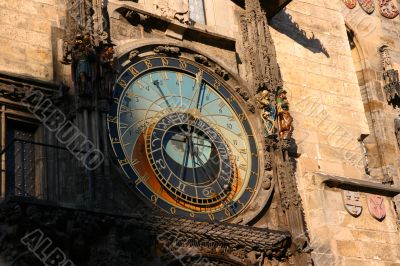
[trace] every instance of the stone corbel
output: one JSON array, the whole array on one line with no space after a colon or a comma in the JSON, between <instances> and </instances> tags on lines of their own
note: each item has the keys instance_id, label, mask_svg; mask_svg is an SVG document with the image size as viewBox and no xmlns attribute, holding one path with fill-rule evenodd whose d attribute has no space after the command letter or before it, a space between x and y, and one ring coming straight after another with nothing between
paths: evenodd
<instances>
[{"instance_id":1,"label":"stone corbel","mask_svg":"<svg viewBox=\"0 0 400 266\"><path fill-rule=\"evenodd\" d=\"M331 175L319 173L315 173L321 178L321 182L329 187L333 187L342 189L347 190L363 192L373 194L391 197L393 197L400 194L400 187L388 186L384 184L346 177L343 177Z\"/></svg>"}]
</instances>

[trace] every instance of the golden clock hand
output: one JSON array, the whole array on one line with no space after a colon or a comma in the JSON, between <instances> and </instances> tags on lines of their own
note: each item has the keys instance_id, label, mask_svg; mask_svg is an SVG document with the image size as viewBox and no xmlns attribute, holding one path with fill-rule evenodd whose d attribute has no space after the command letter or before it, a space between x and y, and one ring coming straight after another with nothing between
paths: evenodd
<instances>
[{"instance_id":1,"label":"golden clock hand","mask_svg":"<svg viewBox=\"0 0 400 266\"><path fill-rule=\"evenodd\" d=\"M195 98L197 98L198 99L200 91L200 89L202 82L203 75L203 71L200 70L196 75L196 82L193 89L195 93L194 94L191 99L190 103L188 107L190 108Z\"/></svg>"}]
</instances>

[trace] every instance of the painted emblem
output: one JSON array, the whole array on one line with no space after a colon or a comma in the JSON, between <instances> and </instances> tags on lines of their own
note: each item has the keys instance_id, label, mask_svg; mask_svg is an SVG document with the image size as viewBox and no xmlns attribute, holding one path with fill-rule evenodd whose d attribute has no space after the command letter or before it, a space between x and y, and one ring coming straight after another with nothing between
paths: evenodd
<instances>
[{"instance_id":1,"label":"painted emblem","mask_svg":"<svg viewBox=\"0 0 400 266\"><path fill-rule=\"evenodd\" d=\"M362 205L361 196L360 192L349 191L343 190L343 198L346 210L347 210L352 216L357 217L361 214L363 208Z\"/></svg>"},{"instance_id":2,"label":"painted emblem","mask_svg":"<svg viewBox=\"0 0 400 266\"><path fill-rule=\"evenodd\" d=\"M386 215L386 211L384 201L384 197L379 195L377 195L367 194L367 202L369 211L372 216L379 221L384 219Z\"/></svg>"},{"instance_id":3,"label":"painted emblem","mask_svg":"<svg viewBox=\"0 0 400 266\"><path fill-rule=\"evenodd\" d=\"M380 13L385 17L391 19L395 18L399 13L399 11L395 5L392 0L380 0L379 4L380 8Z\"/></svg>"},{"instance_id":4,"label":"painted emblem","mask_svg":"<svg viewBox=\"0 0 400 266\"><path fill-rule=\"evenodd\" d=\"M357 1L355 0L342 0L346 6L350 9L356 8L355 7L357 3Z\"/></svg>"},{"instance_id":5,"label":"painted emblem","mask_svg":"<svg viewBox=\"0 0 400 266\"><path fill-rule=\"evenodd\" d=\"M359 3L363 10L368 14L369 14L373 13L375 9L375 5L373 0L358 0Z\"/></svg>"}]
</instances>

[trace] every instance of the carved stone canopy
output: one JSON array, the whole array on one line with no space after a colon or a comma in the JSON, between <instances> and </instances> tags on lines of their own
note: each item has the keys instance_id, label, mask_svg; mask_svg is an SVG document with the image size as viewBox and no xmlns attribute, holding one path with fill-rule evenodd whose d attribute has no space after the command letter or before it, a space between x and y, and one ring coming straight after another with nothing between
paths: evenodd
<instances>
[{"instance_id":1,"label":"carved stone canopy","mask_svg":"<svg viewBox=\"0 0 400 266\"><path fill-rule=\"evenodd\" d=\"M389 46L385 44L380 47L379 51L381 54L382 65L384 72L383 71L384 90L386 95L387 101L393 104L398 106L400 103L400 87L399 74L398 70L393 68L392 60L390 54L390 50Z\"/></svg>"},{"instance_id":2,"label":"carved stone canopy","mask_svg":"<svg viewBox=\"0 0 400 266\"><path fill-rule=\"evenodd\" d=\"M30 254L20 240L31 232L38 229L49 239L57 242L57 246L77 265L99 265L101 261L107 265L132 265L138 263L142 265L148 265L157 258L167 265L177 259L195 260L200 257L212 261L222 261L225 256L228 262L237 261L241 262L254 261L260 257L255 254L262 254L262 258L269 257L278 259L285 255L291 239L289 232L277 231L225 223L197 221L159 213L153 209L143 208L129 214L112 214L99 210L95 212L58 204L24 198L14 198L0 204L0 228L3 236L0 240L0 259L8 261L17 261L21 263L31 259ZM41 265L33 263L37 260L32 260L28 265ZM237 263L227 265L241 265Z\"/></svg>"}]
</instances>

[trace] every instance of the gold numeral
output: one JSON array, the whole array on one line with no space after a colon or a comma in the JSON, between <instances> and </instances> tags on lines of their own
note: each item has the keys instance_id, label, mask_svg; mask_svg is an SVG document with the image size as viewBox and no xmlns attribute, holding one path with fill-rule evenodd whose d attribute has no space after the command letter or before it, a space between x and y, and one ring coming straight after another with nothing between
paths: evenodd
<instances>
[{"instance_id":1,"label":"gold numeral","mask_svg":"<svg viewBox=\"0 0 400 266\"><path fill-rule=\"evenodd\" d=\"M254 193L255 189L250 187L246 187L246 190L250 192L250 193Z\"/></svg>"},{"instance_id":2,"label":"gold numeral","mask_svg":"<svg viewBox=\"0 0 400 266\"><path fill-rule=\"evenodd\" d=\"M115 116L108 116L108 121L113 123L117 123L117 117Z\"/></svg>"},{"instance_id":3,"label":"gold numeral","mask_svg":"<svg viewBox=\"0 0 400 266\"><path fill-rule=\"evenodd\" d=\"M166 71L163 71L162 74L163 80L169 80L169 79L168 75Z\"/></svg>"},{"instance_id":4,"label":"gold numeral","mask_svg":"<svg viewBox=\"0 0 400 266\"><path fill-rule=\"evenodd\" d=\"M187 67L187 66L186 62L179 60L180 64L180 66L182 69L186 69Z\"/></svg>"},{"instance_id":5,"label":"gold numeral","mask_svg":"<svg viewBox=\"0 0 400 266\"><path fill-rule=\"evenodd\" d=\"M118 81L118 84L124 88L124 90L127 86L127 84L125 80L121 79Z\"/></svg>"},{"instance_id":6,"label":"gold numeral","mask_svg":"<svg viewBox=\"0 0 400 266\"><path fill-rule=\"evenodd\" d=\"M238 117L241 122L245 120L246 120L246 116L243 114L239 114Z\"/></svg>"},{"instance_id":7,"label":"gold numeral","mask_svg":"<svg viewBox=\"0 0 400 266\"><path fill-rule=\"evenodd\" d=\"M171 214L175 214L176 212L176 211L175 207L171 207L170 210Z\"/></svg>"},{"instance_id":8,"label":"gold numeral","mask_svg":"<svg viewBox=\"0 0 400 266\"><path fill-rule=\"evenodd\" d=\"M178 188L180 191L184 192L186 185L184 183L180 182Z\"/></svg>"},{"instance_id":9,"label":"gold numeral","mask_svg":"<svg viewBox=\"0 0 400 266\"><path fill-rule=\"evenodd\" d=\"M176 73L177 77L177 81L180 83L182 83L183 79L183 75L180 73Z\"/></svg>"},{"instance_id":10,"label":"gold numeral","mask_svg":"<svg viewBox=\"0 0 400 266\"><path fill-rule=\"evenodd\" d=\"M195 213L191 212L189 213L190 217L194 218L195 217Z\"/></svg>"},{"instance_id":11,"label":"gold numeral","mask_svg":"<svg viewBox=\"0 0 400 266\"><path fill-rule=\"evenodd\" d=\"M150 60L146 59L145 61L144 59L144 62L147 67L148 68L152 68L153 66Z\"/></svg>"},{"instance_id":12,"label":"gold numeral","mask_svg":"<svg viewBox=\"0 0 400 266\"><path fill-rule=\"evenodd\" d=\"M167 58L162 57L161 59L163 67L164 66L168 66L169 64L169 62Z\"/></svg>"},{"instance_id":13,"label":"gold numeral","mask_svg":"<svg viewBox=\"0 0 400 266\"><path fill-rule=\"evenodd\" d=\"M227 209L224 210L226 216L229 217L231 216L231 214L229 210Z\"/></svg>"},{"instance_id":14,"label":"gold numeral","mask_svg":"<svg viewBox=\"0 0 400 266\"><path fill-rule=\"evenodd\" d=\"M156 203L158 199L158 197L157 196L153 194L151 197L151 202L155 204L156 204Z\"/></svg>"},{"instance_id":15,"label":"gold numeral","mask_svg":"<svg viewBox=\"0 0 400 266\"><path fill-rule=\"evenodd\" d=\"M219 83L216 79L214 83L214 88L217 89L218 89L221 84L220 85L220 81Z\"/></svg>"},{"instance_id":16,"label":"gold numeral","mask_svg":"<svg viewBox=\"0 0 400 266\"><path fill-rule=\"evenodd\" d=\"M208 213L208 215L211 221L212 219L212 222L215 218L213 213Z\"/></svg>"},{"instance_id":17,"label":"gold numeral","mask_svg":"<svg viewBox=\"0 0 400 266\"><path fill-rule=\"evenodd\" d=\"M128 69L134 77L138 75L139 73L138 69L137 71L132 65L131 67L128 68L130 69Z\"/></svg>"},{"instance_id":18,"label":"gold numeral","mask_svg":"<svg viewBox=\"0 0 400 266\"><path fill-rule=\"evenodd\" d=\"M118 160L121 166L123 166L127 164L128 164L128 160L126 159L122 159L124 160Z\"/></svg>"},{"instance_id":19,"label":"gold numeral","mask_svg":"<svg viewBox=\"0 0 400 266\"><path fill-rule=\"evenodd\" d=\"M144 89L145 87L145 85L143 84L144 83L139 80L134 83L141 89Z\"/></svg>"}]
</instances>

